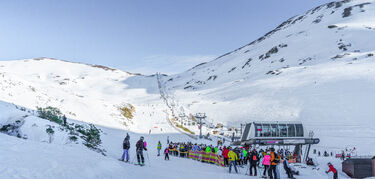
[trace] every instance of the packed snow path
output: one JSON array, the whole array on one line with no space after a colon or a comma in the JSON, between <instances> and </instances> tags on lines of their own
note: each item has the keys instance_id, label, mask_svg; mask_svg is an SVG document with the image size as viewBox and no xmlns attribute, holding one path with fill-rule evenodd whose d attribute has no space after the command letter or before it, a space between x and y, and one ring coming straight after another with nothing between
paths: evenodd
<instances>
[{"instance_id":1,"label":"packed snow path","mask_svg":"<svg viewBox=\"0 0 375 179\"><path fill-rule=\"evenodd\" d=\"M160 72L156 74L158 86L160 93L160 95L163 100L168 107L170 112L171 112L171 117L175 118L178 117L174 114L176 114L174 106L175 106L175 104L172 100L172 104L170 104L169 100L171 100L166 92L165 86L164 86L162 81L161 80ZM185 132L181 129L177 127L170 121L168 112L166 110L166 119L170 125L171 126L177 131L190 137L194 139L198 139L196 135L189 134Z\"/></svg>"}]
</instances>

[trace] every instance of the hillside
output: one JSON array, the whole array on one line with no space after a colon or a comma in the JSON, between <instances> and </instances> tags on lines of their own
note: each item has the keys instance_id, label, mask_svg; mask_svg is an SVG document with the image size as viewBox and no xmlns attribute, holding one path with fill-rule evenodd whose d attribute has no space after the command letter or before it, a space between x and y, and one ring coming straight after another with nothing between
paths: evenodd
<instances>
[{"instance_id":1,"label":"hillside","mask_svg":"<svg viewBox=\"0 0 375 179\"><path fill-rule=\"evenodd\" d=\"M357 0L335 2L326 4L313 9L300 16L292 17L264 36L242 47L223 55L212 61L197 66L183 73L163 78L163 85L170 98L170 102L174 104L176 113L183 111L188 114L193 114L199 112L206 112L208 121L221 122L228 126L237 126L241 123L257 120L299 120L306 124L309 130L314 130L317 137L322 139L321 146L329 146L338 150L348 145L359 147L366 152L373 152L371 147L375 141L370 139L374 135L372 127L375 123L373 117L375 113L371 108L375 103L375 96L373 92L375 88L374 56L375 52L375 3L371 0Z\"/></svg>"},{"instance_id":2,"label":"hillside","mask_svg":"<svg viewBox=\"0 0 375 179\"><path fill-rule=\"evenodd\" d=\"M106 67L73 63L53 59L43 58L41 59L34 59L11 61L4 61L0 62L0 99L4 101L25 107L31 109L36 109L37 106L42 107L51 106L59 108L69 118L108 127L123 129L129 129L133 126L134 132L147 133L149 129L153 129L154 124L145 125L141 120L148 120L146 116L151 117L156 116L164 119L166 115L162 110L167 109L160 97L155 77L150 77L135 75ZM128 108L131 115L124 116L119 108ZM168 124L159 124L159 130ZM170 132L166 127L165 132ZM136 123L140 121L142 125Z\"/></svg>"},{"instance_id":3,"label":"hillside","mask_svg":"<svg viewBox=\"0 0 375 179\"><path fill-rule=\"evenodd\" d=\"M250 121L300 121L322 141L313 148L322 151L340 152L347 147L356 147L359 155L375 155L373 148L375 144L375 111L371 109L375 104L375 38L375 0L344 0L323 5L310 10L304 14L290 18L262 37L242 47L179 74L170 76L158 74L147 76L125 72L107 66L77 63L49 58L39 58L9 61L0 61L0 153L5 154L0 157L0 178L187 178L250 178L245 175L246 171L240 168L240 175L229 174L226 168L172 156L170 162L161 157L157 157L156 147L159 140L165 148L167 139L173 142L184 142L216 144L218 137L229 136L233 133L227 129ZM325 178L326 162L331 161L340 170L341 161L332 157L317 158L317 155L312 155L318 162L318 170L301 165L296 165L301 172L300 178ZM140 136L144 136L149 149L146 153L146 167L133 166L135 156L135 144ZM48 120L39 115L38 110L51 108L60 110L62 116L66 114L68 125L64 126L58 121ZM131 135L130 164L118 161L122 153L122 142L127 132ZM204 135L210 134L212 140L198 139L199 130L195 113L205 113L207 117L206 124L202 129ZM93 131L101 136L96 149L87 144L87 136ZM224 125L224 129L212 129L219 123ZM340 178L348 178L345 174L340 173ZM228 137L224 145L230 145ZM219 130L218 134L213 135L214 130ZM282 178L286 175L281 171ZM182 118L191 120L185 122Z\"/></svg>"}]
</instances>

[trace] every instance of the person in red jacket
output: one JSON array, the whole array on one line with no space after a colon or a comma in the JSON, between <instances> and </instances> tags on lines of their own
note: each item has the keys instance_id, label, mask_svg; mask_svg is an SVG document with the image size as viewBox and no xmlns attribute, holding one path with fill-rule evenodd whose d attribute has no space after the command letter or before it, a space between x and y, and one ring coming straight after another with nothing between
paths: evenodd
<instances>
[{"instance_id":1,"label":"person in red jacket","mask_svg":"<svg viewBox=\"0 0 375 179\"><path fill-rule=\"evenodd\" d=\"M337 179L338 178L338 174L337 171L331 163L326 164L329 166L329 170L325 172L328 174L329 172L333 172L333 179Z\"/></svg>"},{"instance_id":2,"label":"person in red jacket","mask_svg":"<svg viewBox=\"0 0 375 179\"><path fill-rule=\"evenodd\" d=\"M229 149L224 146L223 150L224 164L226 166L228 166L229 165L228 158Z\"/></svg>"}]
</instances>

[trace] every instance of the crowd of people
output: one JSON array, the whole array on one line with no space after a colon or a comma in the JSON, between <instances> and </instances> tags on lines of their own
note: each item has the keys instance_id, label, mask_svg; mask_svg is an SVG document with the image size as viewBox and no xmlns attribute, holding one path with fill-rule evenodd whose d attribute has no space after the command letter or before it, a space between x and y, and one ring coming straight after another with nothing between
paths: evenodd
<instances>
[{"instance_id":1,"label":"crowd of people","mask_svg":"<svg viewBox=\"0 0 375 179\"><path fill-rule=\"evenodd\" d=\"M236 173L238 173L238 167L248 166L249 167L246 173L252 176L257 176L259 170L261 177L275 179L280 178L280 174L277 166L282 164L288 178L294 178L294 175L299 175L299 172L294 169L289 163L290 159L296 158L296 155L288 150L280 149L276 151L274 147L263 149L252 149L251 146L242 146L238 147L224 146L222 142L218 142L217 146L187 142L188 143L181 142L175 143L168 140L168 145L163 150L165 160L169 160L169 155L185 158L189 158L189 152L204 152L207 154L215 154L222 159L224 162L223 166L228 167L231 174L233 167ZM144 158L143 151L147 151L147 144L144 140L144 136L140 138L136 144L136 155L138 164L142 166L144 165ZM130 136L127 134L123 142L123 154L120 160L127 162L129 161ZM328 164L329 170L325 172L332 172L334 179L337 179L337 171L330 162ZM159 156L162 149L162 145L160 140L157 145L157 156Z\"/></svg>"},{"instance_id":2,"label":"crowd of people","mask_svg":"<svg viewBox=\"0 0 375 179\"><path fill-rule=\"evenodd\" d=\"M288 178L294 178L294 175L298 174L298 171L296 171L290 166L288 161L295 156L289 150L280 149L276 152L274 148L255 150L257 149L251 149L251 147L238 147L216 146L203 144L181 143L175 143L171 142L166 149L172 156L186 157L187 159L189 151L196 152L203 152L216 154L222 158L223 158L225 167L229 167L229 172L231 173L233 167L236 173L238 173L238 168L236 167L241 167L249 165L249 176L258 176L258 169L263 169L261 174L265 177L274 178L278 178L279 174L277 170L277 165L282 163Z\"/></svg>"},{"instance_id":3,"label":"crowd of people","mask_svg":"<svg viewBox=\"0 0 375 179\"><path fill-rule=\"evenodd\" d=\"M354 149L349 150L347 149L341 151L341 153L337 153L336 152L335 157L342 159L340 160L345 160L347 158L351 158L351 157L355 150L355 146ZM333 157L334 153L331 151L332 152L324 151L322 155L321 151L317 151L315 148L313 151L313 154L317 154L320 158L320 156L327 157Z\"/></svg>"}]
</instances>

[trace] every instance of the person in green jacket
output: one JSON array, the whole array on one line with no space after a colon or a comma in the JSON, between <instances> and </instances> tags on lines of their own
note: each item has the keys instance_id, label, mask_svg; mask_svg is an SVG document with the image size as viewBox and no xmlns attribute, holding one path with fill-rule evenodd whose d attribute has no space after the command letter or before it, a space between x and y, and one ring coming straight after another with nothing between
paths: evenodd
<instances>
[{"instance_id":1,"label":"person in green jacket","mask_svg":"<svg viewBox=\"0 0 375 179\"><path fill-rule=\"evenodd\" d=\"M206 149L206 153L211 153L211 149L210 146L207 146Z\"/></svg>"},{"instance_id":2,"label":"person in green jacket","mask_svg":"<svg viewBox=\"0 0 375 179\"><path fill-rule=\"evenodd\" d=\"M157 146L158 154L157 156L160 156L160 151L162 147L162 145L160 141L159 141Z\"/></svg>"},{"instance_id":3,"label":"person in green jacket","mask_svg":"<svg viewBox=\"0 0 375 179\"><path fill-rule=\"evenodd\" d=\"M244 147L242 152L243 152L244 159L244 163L246 166L248 158L247 157L248 152L247 152L245 148Z\"/></svg>"},{"instance_id":4,"label":"person in green jacket","mask_svg":"<svg viewBox=\"0 0 375 179\"><path fill-rule=\"evenodd\" d=\"M218 151L218 148L216 147L214 149L216 155Z\"/></svg>"}]
</instances>

